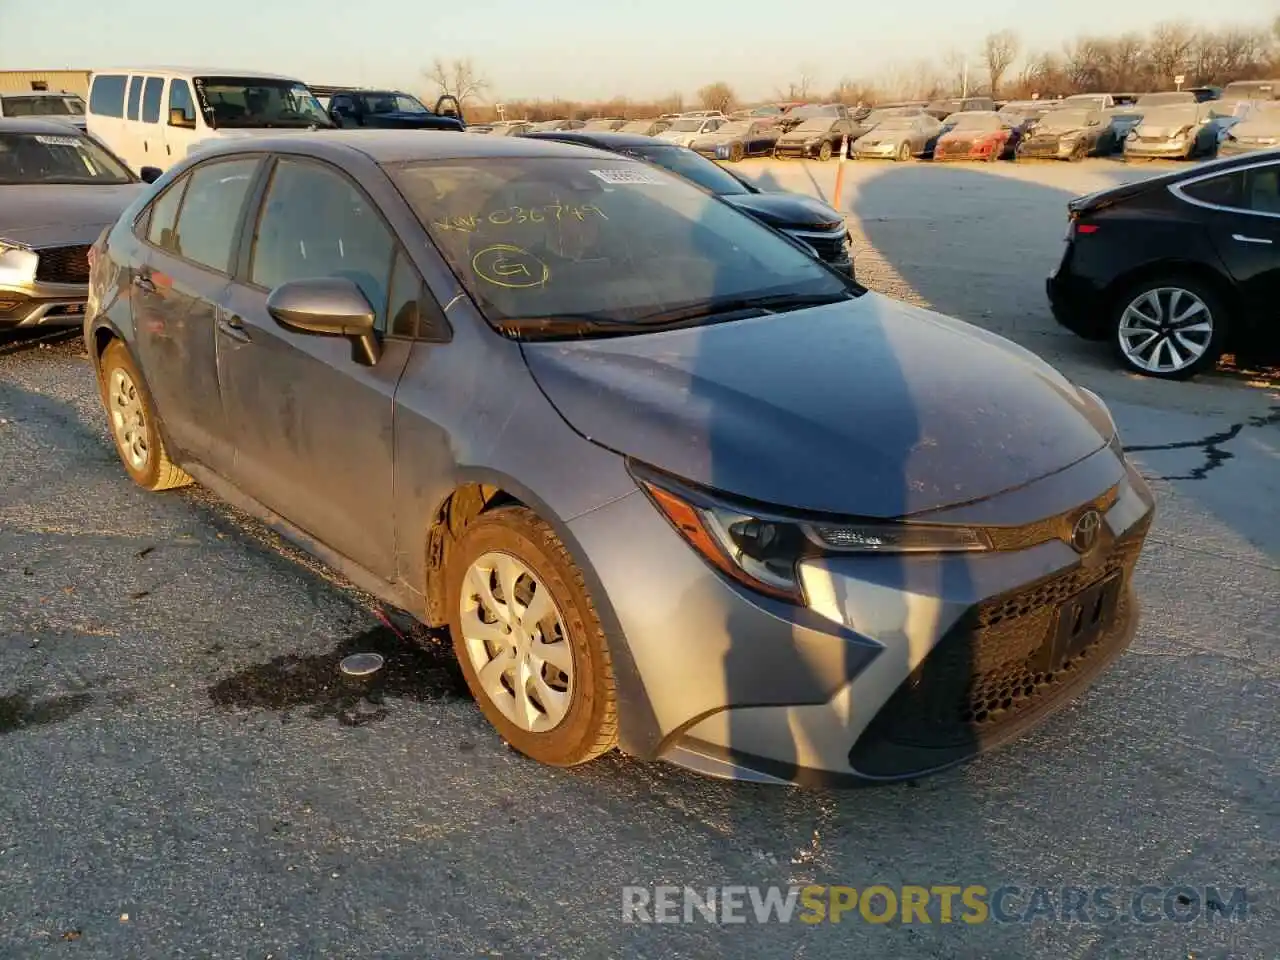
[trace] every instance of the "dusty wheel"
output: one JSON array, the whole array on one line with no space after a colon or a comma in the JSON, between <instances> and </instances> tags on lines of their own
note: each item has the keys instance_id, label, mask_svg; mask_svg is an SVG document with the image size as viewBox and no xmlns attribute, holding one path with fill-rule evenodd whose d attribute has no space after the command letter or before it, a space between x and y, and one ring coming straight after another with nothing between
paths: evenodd
<instances>
[{"instance_id":1,"label":"dusty wheel","mask_svg":"<svg viewBox=\"0 0 1280 960\"><path fill-rule=\"evenodd\" d=\"M1186 379L1215 364L1224 350L1228 323L1227 312L1216 292L1198 281L1169 277L1155 277L1137 283L1116 299L1112 321L1112 342L1119 358L1126 367L1144 375L1167 379Z\"/></svg>"},{"instance_id":2,"label":"dusty wheel","mask_svg":"<svg viewBox=\"0 0 1280 960\"><path fill-rule=\"evenodd\" d=\"M733 143L730 149L729 158L730 162L739 162L745 157L745 147L740 143Z\"/></svg>"},{"instance_id":3,"label":"dusty wheel","mask_svg":"<svg viewBox=\"0 0 1280 960\"><path fill-rule=\"evenodd\" d=\"M905 162L910 160L912 156L910 143L904 141L899 147L894 158L898 162Z\"/></svg>"},{"instance_id":4,"label":"dusty wheel","mask_svg":"<svg viewBox=\"0 0 1280 960\"><path fill-rule=\"evenodd\" d=\"M616 691L609 652L602 628L582 576L551 527L526 508L512 506L489 511L472 522L452 550L447 575L451 633L456 654L468 685L485 716L509 744L532 759L559 767L585 763L613 748L617 738Z\"/></svg>"},{"instance_id":5,"label":"dusty wheel","mask_svg":"<svg viewBox=\"0 0 1280 960\"><path fill-rule=\"evenodd\" d=\"M1081 162L1087 157L1088 151L1087 144L1080 140L1073 148L1068 159L1072 162Z\"/></svg>"},{"instance_id":6,"label":"dusty wheel","mask_svg":"<svg viewBox=\"0 0 1280 960\"><path fill-rule=\"evenodd\" d=\"M818 155L818 159L823 162L827 162L832 158L833 152L832 144L828 141L824 141L820 147Z\"/></svg>"},{"instance_id":7,"label":"dusty wheel","mask_svg":"<svg viewBox=\"0 0 1280 960\"><path fill-rule=\"evenodd\" d=\"M117 339L111 342L103 353L99 366L99 380L101 396L113 440L122 463L132 480L144 489L158 491L185 486L193 482L191 477L170 460L159 431L158 415L140 374L124 342Z\"/></svg>"}]
</instances>

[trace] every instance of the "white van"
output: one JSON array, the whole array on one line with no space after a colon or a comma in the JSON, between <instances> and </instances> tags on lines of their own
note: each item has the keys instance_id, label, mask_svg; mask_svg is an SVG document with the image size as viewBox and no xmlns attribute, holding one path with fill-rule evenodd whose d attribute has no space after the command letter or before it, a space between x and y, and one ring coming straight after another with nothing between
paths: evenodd
<instances>
[{"instance_id":1,"label":"white van","mask_svg":"<svg viewBox=\"0 0 1280 960\"><path fill-rule=\"evenodd\" d=\"M168 68L96 70L91 77L87 118L87 132L102 141L139 174L145 166L163 170L183 159L194 144L205 140L333 126L331 122L306 85L294 78L244 71Z\"/></svg>"}]
</instances>

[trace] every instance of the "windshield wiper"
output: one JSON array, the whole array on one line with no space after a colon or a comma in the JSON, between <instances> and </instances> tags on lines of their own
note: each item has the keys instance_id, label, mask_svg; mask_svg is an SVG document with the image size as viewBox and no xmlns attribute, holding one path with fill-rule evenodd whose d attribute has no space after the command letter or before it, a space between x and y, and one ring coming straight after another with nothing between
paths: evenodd
<instances>
[{"instance_id":1,"label":"windshield wiper","mask_svg":"<svg viewBox=\"0 0 1280 960\"><path fill-rule=\"evenodd\" d=\"M842 291L820 294L803 294L789 293L766 296L732 298L699 302L636 317L632 322L646 326L662 325L715 318L728 319L730 314L767 313L777 313L840 302L852 298L850 291Z\"/></svg>"}]
</instances>

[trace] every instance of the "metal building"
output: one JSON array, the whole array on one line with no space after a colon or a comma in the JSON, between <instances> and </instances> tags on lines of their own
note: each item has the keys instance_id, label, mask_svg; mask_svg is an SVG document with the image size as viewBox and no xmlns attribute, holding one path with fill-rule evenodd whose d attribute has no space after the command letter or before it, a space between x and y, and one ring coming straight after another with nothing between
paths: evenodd
<instances>
[{"instance_id":1,"label":"metal building","mask_svg":"<svg viewBox=\"0 0 1280 960\"><path fill-rule=\"evenodd\" d=\"M88 70L0 70L0 92L8 93L47 90L51 92L66 92L78 94L82 97L87 98L90 74Z\"/></svg>"}]
</instances>

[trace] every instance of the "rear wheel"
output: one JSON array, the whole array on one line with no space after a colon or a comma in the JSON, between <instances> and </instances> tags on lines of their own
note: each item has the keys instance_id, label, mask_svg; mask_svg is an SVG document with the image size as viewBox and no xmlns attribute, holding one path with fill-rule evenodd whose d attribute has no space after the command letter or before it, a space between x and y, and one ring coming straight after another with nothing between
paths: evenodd
<instances>
[{"instance_id":1,"label":"rear wheel","mask_svg":"<svg viewBox=\"0 0 1280 960\"><path fill-rule=\"evenodd\" d=\"M112 436L120 459L131 479L146 490L157 491L186 486L193 482L191 477L170 460L160 434L158 416L139 372L124 342L117 339L108 344L99 363L100 391Z\"/></svg>"},{"instance_id":2,"label":"rear wheel","mask_svg":"<svg viewBox=\"0 0 1280 960\"><path fill-rule=\"evenodd\" d=\"M898 162L904 162L909 161L912 157L911 147L910 143L904 141L899 147L894 158Z\"/></svg>"},{"instance_id":3,"label":"rear wheel","mask_svg":"<svg viewBox=\"0 0 1280 960\"><path fill-rule=\"evenodd\" d=\"M744 158L745 154L744 146L740 143L735 143L731 146L728 160L732 162L739 162Z\"/></svg>"},{"instance_id":4,"label":"rear wheel","mask_svg":"<svg viewBox=\"0 0 1280 960\"><path fill-rule=\"evenodd\" d=\"M1170 277L1157 277L1136 283L1117 299L1112 322L1113 345L1124 366L1141 374L1166 379L1186 379L1214 365L1223 352L1228 326L1227 310L1214 290L1197 281Z\"/></svg>"},{"instance_id":5,"label":"rear wheel","mask_svg":"<svg viewBox=\"0 0 1280 960\"><path fill-rule=\"evenodd\" d=\"M616 694L611 662L603 630L581 573L550 526L524 507L504 507L480 515L466 529L451 553L447 575L452 640L466 680L483 714L510 745L531 758L550 765L569 766L586 762L612 749L617 739Z\"/></svg>"},{"instance_id":6,"label":"rear wheel","mask_svg":"<svg viewBox=\"0 0 1280 960\"><path fill-rule=\"evenodd\" d=\"M833 152L832 144L828 141L823 142L819 150L818 159L823 162L829 161L832 158Z\"/></svg>"}]
</instances>

